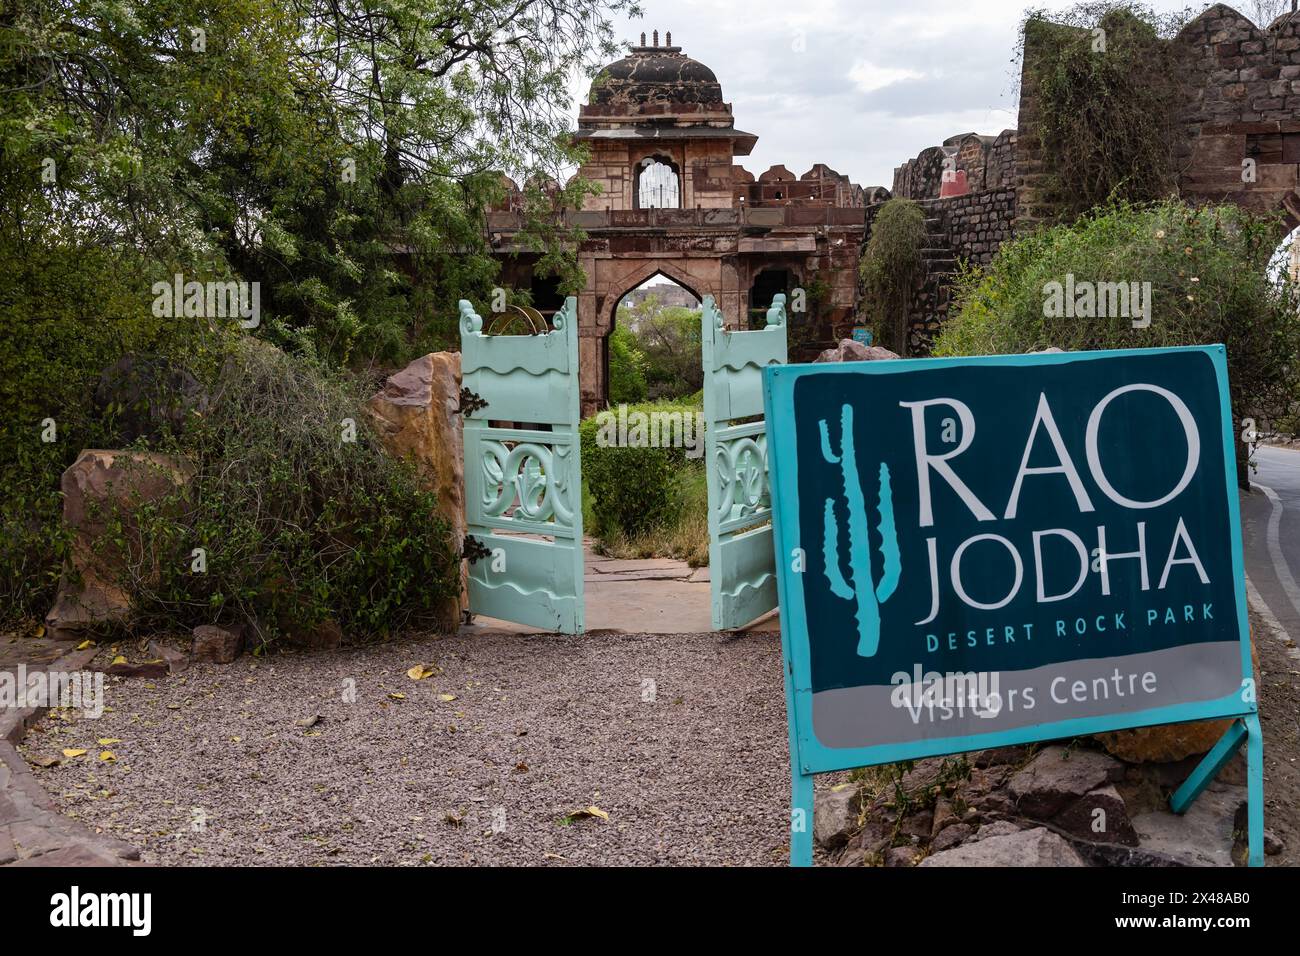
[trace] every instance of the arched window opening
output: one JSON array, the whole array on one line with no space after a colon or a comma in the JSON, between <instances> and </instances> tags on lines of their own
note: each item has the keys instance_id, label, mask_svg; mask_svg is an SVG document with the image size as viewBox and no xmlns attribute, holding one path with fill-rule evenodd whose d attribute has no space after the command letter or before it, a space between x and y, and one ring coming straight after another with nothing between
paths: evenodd
<instances>
[{"instance_id":1,"label":"arched window opening","mask_svg":"<svg viewBox=\"0 0 1300 956\"><path fill-rule=\"evenodd\" d=\"M748 327L752 329L761 329L766 327L766 314L777 293L786 293L788 304L793 289L797 284L797 279L790 270L782 268L765 268L755 278L749 294L749 304Z\"/></svg>"},{"instance_id":2,"label":"arched window opening","mask_svg":"<svg viewBox=\"0 0 1300 956\"><path fill-rule=\"evenodd\" d=\"M652 156L641 160L637 183L637 208L681 208L680 177L674 164L664 157Z\"/></svg>"}]
</instances>

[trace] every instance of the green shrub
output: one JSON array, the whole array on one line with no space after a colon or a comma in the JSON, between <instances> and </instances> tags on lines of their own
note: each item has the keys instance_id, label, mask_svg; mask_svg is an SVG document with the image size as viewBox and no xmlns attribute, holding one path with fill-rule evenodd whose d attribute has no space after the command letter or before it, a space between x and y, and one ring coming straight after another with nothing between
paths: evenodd
<instances>
[{"instance_id":1,"label":"green shrub","mask_svg":"<svg viewBox=\"0 0 1300 956\"><path fill-rule=\"evenodd\" d=\"M657 558L671 558L685 561L691 568L709 566L708 494L705 470L701 462L688 462L686 466L677 470L670 485L671 507L663 522L631 538L620 531L597 538L596 553L615 558L635 560Z\"/></svg>"},{"instance_id":2,"label":"green shrub","mask_svg":"<svg viewBox=\"0 0 1300 956\"><path fill-rule=\"evenodd\" d=\"M281 635L306 633L324 622L336 622L351 640L379 637L432 620L441 601L459 590L458 560L445 525L434 517L435 496L420 489L410 465L387 458L372 433L361 402L371 390L358 378L247 339L236 352L212 398L210 410L167 449L192 463L196 475L185 489L133 515L147 543L142 560L128 568L125 582L141 622L179 628L212 622L251 623L267 642ZM206 549L206 572L194 574L191 557L195 548Z\"/></svg>"},{"instance_id":3,"label":"green shrub","mask_svg":"<svg viewBox=\"0 0 1300 956\"><path fill-rule=\"evenodd\" d=\"M178 359L197 374L210 374L220 362L227 336L196 321L151 315L151 281L142 261L129 250L30 239L21 242L0 236L0 425L0 593L0 627L43 616L52 602L69 543L62 521L61 475L85 447L119 448L117 421L97 414L91 398L102 371L126 353L145 353Z\"/></svg>"},{"instance_id":4,"label":"green shrub","mask_svg":"<svg viewBox=\"0 0 1300 956\"><path fill-rule=\"evenodd\" d=\"M619 445L611 428L617 428L620 410L612 410L586 419L580 426L583 478L590 493L594 526L589 530L598 537L610 537L620 532L629 537L636 537L661 526L672 516L678 475L685 467L699 467L687 459L687 449L680 447L632 447L635 436L629 435L629 445ZM701 410L690 405L661 402L626 407L627 420L634 425L638 413L680 416L690 422L691 436L695 436L695 415Z\"/></svg>"},{"instance_id":5,"label":"green shrub","mask_svg":"<svg viewBox=\"0 0 1300 956\"><path fill-rule=\"evenodd\" d=\"M624 326L617 326L609 335L609 397L612 404L622 404L644 402L647 396L647 388L645 374L645 358L638 346L636 335Z\"/></svg>"},{"instance_id":6,"label":"green shrub","mask_svg":"<svg viewBox=\"0 0 1300 956\"><path fill-rule=\"evenodd\" d=\"M1225 344L1234 418L1254 417L1263 429L1286 414L1297 399L1297 358L1300 354L1300 322L1296 291L1290 281L1275 282L1269 275L1269 263L1283 228L1274 218L1254 216L1235 206L1194 207L1173 201L1141 206L1121 204L1103 208L1069 226L1057 226L1005 244L985 272L969 271L960 278L953 310L935 346L936 356L1020 353L1055 347L1070 350ZM1151 282L1151 321L1148 328L1134 328L1131 318L1060 318L1044 316L1048 283L1063 283L1070 274L1078 282Z\"/></svg>"},{"instance_id":7,"label":"green shrub","mask_svg":"<svg viewBox=\"0 0 1300 956\"><path fill-rule=\"evenodd\" d=\"M921 206L914 201L902 198L887 200L872 223L870 238L860 267L864 310L876 332L879 344L901 355L906 355L908 321L916 284L923 270L922 252L926 239L925 214Z\"/></svg>"}]
</instances>

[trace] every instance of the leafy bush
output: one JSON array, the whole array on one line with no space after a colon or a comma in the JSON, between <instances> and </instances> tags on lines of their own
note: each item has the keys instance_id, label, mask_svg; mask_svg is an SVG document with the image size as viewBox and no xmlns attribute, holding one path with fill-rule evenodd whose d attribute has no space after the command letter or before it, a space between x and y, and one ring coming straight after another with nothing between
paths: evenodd
<instances>
[{"instance_id":1,"label":"leafy bush","mask_svg":"<svg viewBox=\"0 0 1300 956\"><path fill-rule=\"evenodd\" d=\"M1031 352L1054 346L1068 350L1225 344L1234 418L1254 417L1262 429L1287 413L1297 399L1300 326L1296 289L1289 280L1269 277L1269 263L1283 228L1272 218L1254 216L1235 206L1194 207L1171 201L1143 206L1119 204L1101 209L1071 225L1045 230L1003 245L986 272L969 271L960 278L953 311L936 344L935 355L948 356ZM1131 318L1046 318L1045 302L1049 283L1063 283L1072 274L1076 282L1151 282L1150 327L1134 328Z\"/></svg>"},{"instance_id":2,"label":"leafy bush","mask_svg":"<svg viewBox=\"0 0 1300 956\"><path fill-rule=\"evenodd\" d=\"M691 464L683 447L619 446L610 430L610 421L617 427L620 411L610 411L586 419L580 426L583 477L592 499L593 527L589 530L598 537L610 537L620 532L629 537L636 537L664 524L673 514L677 475ZM663 402L629 406L626 411L630 422L636 413L683 416L690 419L694 437L694 417L700 409L687 405Z\"/></svg>"},{"instance_id":3,"label":"leafy bush","mask_svg":"<svg viewBox=\"0 0 1300 956\"><path fill-rule=\"evenodd\" d=\"M635 560L657 558L671 558L683 560L692 568L709 566L708 493L704 467L698 462L690 462L676 471L669 490L673 503L666 518L658 525L648 529L636 536L629 536L620 531L598 537L595 547L596 553L615 558ZM591 516L590 498L588 494L589 507L585 514Z\"/></svg>"},{"instance_id":4,"label":"leafy bush","mask_svg":"<svg viewBox=\"0 0 1300 956\"><path fill-rule=\"evenodd\" d=\"M925 212L914 200L890 199L883 205L872 224L870 237L860 270L863 287L863 306L875 329L880 344L900 355L906 355L908 320L916 285L923 269L922 252L926 239Z\"/></svg>"},{"instance_id":5,"label":"leafy bush","mask_svg":"<svg viewBox=\"0 0 1300 956\"><path fill-rule=\"evenodd\" d=\"M624 326L617 326L609 335L609 395L611 403L618 404L644 402L647 396L647 388L645 374L645 359L639 347L635 334Z\"/></svg>"},{"instance_id":6,"label":"leafy bush","mask_svg":"<svg viewBox=\"0 0 1300 956\"><path fill-rule=\"evenodd\" d=\"M378 638L432 619L440 601L459 590L459 567L446 526L434 517L435 496L420 489L408 464L387 458L371 431L361 403L369 390L360 379L249 340L236 351L220 380L209 411L167 449L194 465L195 476L185 489L133 515L147 544L142 560L128 567L126 584L141 620L162 626L189 626L216 621L253 624L264 640L307 633L327 622L337 623L351 639ZM206 549L206 572L192 571L192 551Z\"/></svg>"}]
</instances>

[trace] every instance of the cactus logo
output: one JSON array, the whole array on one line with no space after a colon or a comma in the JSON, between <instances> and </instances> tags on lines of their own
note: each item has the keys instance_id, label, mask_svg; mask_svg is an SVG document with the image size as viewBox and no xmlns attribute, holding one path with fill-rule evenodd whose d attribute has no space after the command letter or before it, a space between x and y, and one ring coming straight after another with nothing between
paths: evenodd
<instances>
[{"instance_id":1,"label":"cactus logo","mask_svg":"<svg viewBox=\"0 0 1300 956\"><path fill-rule=\"evenodd\" d=\"M881 551L885 568L878 584L872 579L867 512L853 436L853 408L845 403L841 410L839 456L833 453L826 420L819 421L822 455L828 463L840 465L843 485L843 500L848 513L848 561L853 583L846 581L841 570L839 526L835 499L826 498L824 514L824 575L832 593L841 600L855 602L858 637L857 654L862 657L873 657L879 648L881 627L880 606L892 596L899 582L901 567L888 465L882 461L879 468L878 530L882 540Z\"/></svg>"}]
</instances>

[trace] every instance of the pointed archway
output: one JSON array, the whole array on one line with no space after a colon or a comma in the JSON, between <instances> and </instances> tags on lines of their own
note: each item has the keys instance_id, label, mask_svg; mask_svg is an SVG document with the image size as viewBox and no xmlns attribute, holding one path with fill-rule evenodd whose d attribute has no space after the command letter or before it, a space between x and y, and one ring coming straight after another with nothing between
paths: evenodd
<instances>
[{"instance_id":1,"label":"pointed archway","mask_svg":"<svg viewBox=\"0 0 1300 956\"><path fill-rule=\"evenodd\" d=\"M603 339L601 356L603 389L602 402L607 406L665 397L678 398L703 388L703 371L699 364L698 315L703 302L700 294L661 269L614 299L607 332ZM648 369L640 364L645 357L653 358Z\"/></svg>"}]
</instances>

